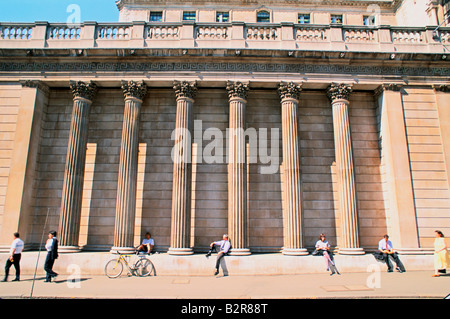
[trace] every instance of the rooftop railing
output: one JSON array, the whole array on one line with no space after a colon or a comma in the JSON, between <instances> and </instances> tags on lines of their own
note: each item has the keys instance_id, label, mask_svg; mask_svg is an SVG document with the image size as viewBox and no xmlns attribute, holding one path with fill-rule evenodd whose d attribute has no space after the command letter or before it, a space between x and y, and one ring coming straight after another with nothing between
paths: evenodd
<instances>
[{"instance_id":1,"label":"rooftop railing","mask_svg":"<svg viewBox=\"0 0 450 319\"><path fill-rule=\"evenodd\" d=\"M450 38L450 28L422 27L378 26L351 26L338 24L324 25L281 23L245 23L241 22L225 23L199 23L191 22L175 23L153 22L109 23L85 22L79 25L71 25L59 23L36 22L34 23L0 23L0 49L15 49L19 48L34 49L78 49L101 48L135 49L142 48L168 49L177 48L187 49L192 48L206 48L294 50L352 51L359 52L403 52L426 53L448 53Z\"/></svg>"}]
</instances>

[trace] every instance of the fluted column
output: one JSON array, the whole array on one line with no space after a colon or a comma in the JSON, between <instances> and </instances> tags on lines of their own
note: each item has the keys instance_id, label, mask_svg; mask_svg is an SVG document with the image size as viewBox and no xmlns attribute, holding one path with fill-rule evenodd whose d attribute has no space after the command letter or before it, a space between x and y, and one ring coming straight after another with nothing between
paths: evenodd
<instances>
[{"instance_id":1,"label":"fluted column","mask_svg":"<svg viewBox=\"0 0 450 319\"><path fill-rule=\"evenodd\" d=\"M228 152L228 228L229 236L232 246L230 255L250 255L250 250L248 247L247 195L246 151L245 134L245 109L247 101L247 94L249 89L248 84L237 82L227 82L227 90L229 98L229 121Z\"/></svg>"},{"instance_id":2,"label":"fluted column","mask_svg":"<svg viewBox=\"0 0 450 319\"><path fill-rule=\"evenodd\" d=\"M189 255L194 253L190 245L191 198L192 146L191 139L193 116L192 111L196 89L196 82L175 81L173 87L175 91L177 102L176 121L175 134L176 138L173 155L173 179L172 204L171 238L169 254L174 255Z\"/></svg>"},{"instance_id":3,"label":"fluted column","mask_svg":"<svg viewBox=\"0 0 450 319\"><path fill-rule=\"evenodd\" d=\"M122 87L125 99L125 104L119 165L118 185L117 189L115 222L114 239L114 244L111 250L119 250L124 251L133 250L134 240L135 214L137 179L138 147L140 113L143 100L147 92L147 88L144 82L122 81Z\"/></svg>"},{"instance_id":4,"label":"fluted column","mask_svg":"<svg viewBox=\"0 0 450 319\"><path fill-rule=\"evenodd\" d=\"M349 103L349 96L352 90L352 85L332 83L327 92L332 105L335 150L336 170L338 185L340 220L340 228L341 232L339 250L340 254L364 254L363 249L359 247L359 232L357 206L356 191L351 136L348 111Z\"/></svg>"},{"instance_id":5,"label":"fluted column","mask_svg":"<svg viewBox=\"0 0 450 319\"><path fill-rule=\"evenodd\" d=\"M301 91L301 85L296 84L292 83L280 83L278 91L281 99L282 115L283 166L284 176L284 207L283 217L284 229L284 241L283 254L288 255L308 255L307 249L303 248L302 227L301 192L300 169L298 129L298 124L297 120L298 112L298 97Z\"/></svg>"},{"instance_id":6,"label":"fluted column","mask_svg":"<svg viewBox=\"0 0 450 319\"><path fill-rule=\"evenodd\" d=\"M80 223L83 185L86 153L90 106L97 90L97 86L93 83L75 82L71 81L70 85L73 95L73 106L66 160L62 193L61 211L59 225L59 235L60 252L66 252L79 251L79 244L78 246Z\"/></svg>"}]
</instances>

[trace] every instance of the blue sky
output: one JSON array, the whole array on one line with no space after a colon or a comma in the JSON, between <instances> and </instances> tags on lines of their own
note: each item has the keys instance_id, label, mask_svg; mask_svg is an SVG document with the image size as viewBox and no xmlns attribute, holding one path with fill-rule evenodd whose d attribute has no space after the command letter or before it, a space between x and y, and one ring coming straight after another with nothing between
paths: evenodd
<instances>
[{"instance_id":1,"label":"blue sky","mask_svg":"<svg viewBox=\"0 0 450 319\"><path fill-rule=\"evenodd\" d=\"M73 23L73 19L78 18L81 20L76 22L90 21L107 22L118 22L118 10L115 4L115 0L0 0L0 22L33 22L37 21L60 22L66 22L69 18Z\"/></svg>"}]
</instances>

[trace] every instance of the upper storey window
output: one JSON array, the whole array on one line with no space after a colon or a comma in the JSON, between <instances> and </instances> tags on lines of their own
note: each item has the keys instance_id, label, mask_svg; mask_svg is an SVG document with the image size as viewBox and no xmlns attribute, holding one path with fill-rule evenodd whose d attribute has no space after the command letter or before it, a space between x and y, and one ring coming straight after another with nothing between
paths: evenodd
<instances>
[{"instance_id":1,"label":"upper storey window","mask_svg":"<svg viewBox=\"0 0 450 319\"><path fill-rule=\"evenodd\" d=\"M217 12L216 15L216 22L220 22L218 23L225 22L229 22L229 12Z\"/></svg>"},{"instance_id":2,"label":"upper storey window","mask_svg":"<svg viewBox=\"0 0 450 319\"><path fill-rule=\"evenodd\" d=\"M331 15L331 21L329 22L334 23L341 24L343 23L343 19L342 15Z\"/></svg>"},{"instance_id":3,"label":"upper storey window","mask_svg":"<svg viewBox=\"0 0 450 319\"><path fill-rule=\"evenodd\" d=\"M162 22L162 18L163 14L162 12L150 12L150 16L149 18L150 22Z\"/></svg>"},{"instance_id":4,"label":"upper storey window","mask_svg":"<svg viewBox=\"0 0 450 319\"><path fill-rule=\"evenodd\" d=\"M266 22L266 23L270 22L270 13L267 11L264 10L262 11L257 12L257 22L262 22L262 23Z\"/></svg>"},{"instance_id":5,"label":"upper storey window","mask_svg":"<svg viewBox=\"0 0 450 319\"><path fill-rule=\"evenodd\" d=\"M298 14L298 23L301 24L309 24L311 20L310 19L310 14Z\"/></svg>"},{"instance_id":6,"label":"upper storey window","mask_svg":"<svg viewBox=\"0 0 450 319\"><path fill-rule=\"evenodd\" d=\"M183 21L195 21L196 19L196 12L194 11L183 11Z\"/></svg>"},{"instance_id":7,"label":"upper storey window","mask_svg":"<svg viewBox=\"0 0 450 319\"><path fill-rule=\"evenodd\" d=\"M375 16L363 16L363 24L366 26L371 26L375 25Z\"/></svg>"}]
</instances>

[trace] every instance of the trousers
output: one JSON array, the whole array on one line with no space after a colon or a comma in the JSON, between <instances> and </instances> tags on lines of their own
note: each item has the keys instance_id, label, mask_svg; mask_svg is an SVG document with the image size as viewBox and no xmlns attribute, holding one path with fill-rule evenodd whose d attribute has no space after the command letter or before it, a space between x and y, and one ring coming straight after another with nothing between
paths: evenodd
<instances>
[{"instance_id":1,"label":"trousers","mask_svg":"<svg viewBox=\"0 0 450 319\"><path fill-rule=\"evenodd\" d=\"M215 268L218 270L219 268L221 259L226 255L227 255L227 253L221 252L219 252L216 260L216 264ZM208 255L211 255L211 253L216 252L217 252L216 244L215 246L214 244L208 252Z\"/></svg>"},{"instance_id":2,"label":"trousers","mask_svg":"<svg viewBox=\"0 0 450 319\"><path fill-rule=\"evenodd\" d=\"M383 256L388 268L388 271L392 271L393 266L390 260L390 256L393 259L396 264L396 265L403 273L405 270L405 268L403 264L400 260L397 253L389 254L383 253Z\"/></svg>"},{"instance_id":3,"label":"trousers","mask_svg":"<svg viewBox=\"0 0 450 319\"><path fill-rule=\"evenodd\" d=\"M5 279L8 277L10 268L13 264L14 265L16 273L16 279L20 279L20 264L21 254L15 254L13 255L13 259L12 263L8 257L5 267Z\"/></svg>"},{"instance_id":4,"label":"trousers","mask_svg":"<svg viewBox=\"0 0 450 319\"><path fill-rule=\"evenodd\" d=\"M46 270L46 281L49 282L50 282L52 277L58 275L53 271L53 267L55 259L52 258L52 253L50 252L48 252L45 262L44 267L45 272Z\"/></svg>"}]
</instances>

